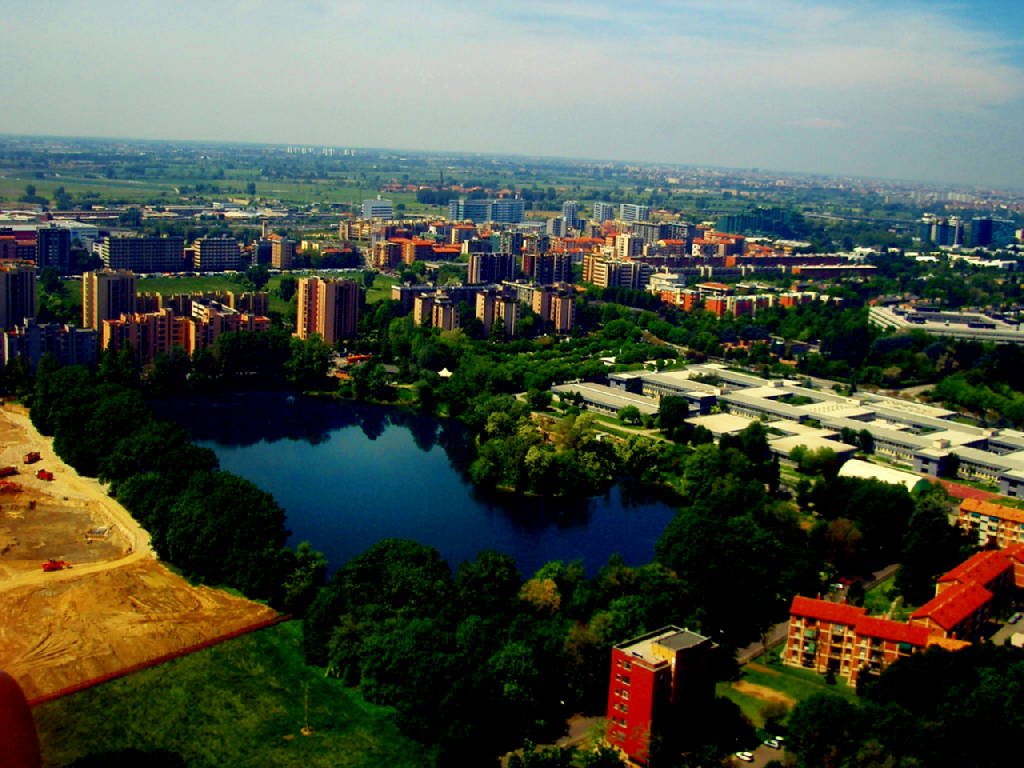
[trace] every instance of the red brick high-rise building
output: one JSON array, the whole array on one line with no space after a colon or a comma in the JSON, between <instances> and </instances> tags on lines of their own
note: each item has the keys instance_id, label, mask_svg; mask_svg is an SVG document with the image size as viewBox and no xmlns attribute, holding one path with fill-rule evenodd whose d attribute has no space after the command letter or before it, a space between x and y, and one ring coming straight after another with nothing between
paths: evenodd
<instances>
[{"instance_id":1,"label":"red brick high-rise building","mask_svg":"<svg viewBox=\"0 0 1024 768\"><path fill-rule=\"evenodd\" d=\"M670 739L684 743L694 737L692 730L714 698L714 680L711 669L712 655L715 646L710 639L691 631L670 626L615 646L612 653L607 712L607 740L619 748L635 763L646 765L649 758L652 738Z\"/></svg>"}]
</instances>

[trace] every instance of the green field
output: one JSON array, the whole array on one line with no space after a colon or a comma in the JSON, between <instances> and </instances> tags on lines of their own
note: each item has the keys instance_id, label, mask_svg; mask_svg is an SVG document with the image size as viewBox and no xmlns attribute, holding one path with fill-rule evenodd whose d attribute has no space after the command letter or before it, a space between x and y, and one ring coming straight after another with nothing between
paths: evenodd
<instances>
[{"instance_id":1,"label":"green field","mask_svg":"<svg viewBox=\"0 0 1024 768\"><path fill-rule=\"evenodd\" d=\"M46 765L67 765L87 755L131 749L147 751L164 750L181 755L190 768L221 766L396 766L421 766L430 762L429 749L404 737L397 729L390 709L367 704L357 693L302 662L300 622L288 622L37 707L34 712ZM307 690L311 736L303 736L304 694Z\"/></svg>"},{"instance_id":2,"label":"green field","mask_svg":"<svg viewBox=\"0 0 1024 768\"><path fill-rule=\"evenodd\" d=\"M758 729L764 726L763 710L772 692L779 694L789 702L798 703L816 694L825 693L843 697L852 701L856 699L856 691L841 680L831 685L825 682L824 676L809 670L784 665L779 660L779 651L775 650L742 667L739 681L727 681L718 683L716 690L717 694L734 702ZM742 690L746 685L757 686L764 695L758 697L749 688ZM734 686L739 682L740 688Z\"/></svg>"}]
</instances>

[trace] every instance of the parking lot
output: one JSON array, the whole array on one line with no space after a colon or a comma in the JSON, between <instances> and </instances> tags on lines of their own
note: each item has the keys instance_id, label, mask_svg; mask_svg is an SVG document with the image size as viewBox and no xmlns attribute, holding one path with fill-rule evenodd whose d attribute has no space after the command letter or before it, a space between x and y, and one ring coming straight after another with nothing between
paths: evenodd
<instances>
[{"instance_id":1,"label":"parking lot","mask_svg":"<svg viewBox=\"0 0 1024 768\"><path fill-rule=\"evenodd\" d=\"M736 766L751 766L754 768L762 768L770 762L775 760L782 761L786 751L781 747L777 749L761 744L754 750L749 750L753 757L753 761L743 761L734 754L731 759L732 764Z\"/></svg>"}]
</instances>

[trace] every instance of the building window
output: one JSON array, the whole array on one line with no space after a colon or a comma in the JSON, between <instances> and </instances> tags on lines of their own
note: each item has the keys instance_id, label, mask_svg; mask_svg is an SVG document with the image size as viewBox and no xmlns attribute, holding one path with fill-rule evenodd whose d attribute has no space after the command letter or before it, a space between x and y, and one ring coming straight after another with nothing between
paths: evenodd
<instances>
[{"instance_id":1,"label":"building window","mask_svg":"<svg viewBox=\"0 0 1024 768\"><path fill-rule=\"evenodd\" d=\"M623 676L621 682L625 685L630 685L631 680L629 676Z\"/></svg>"},{"instance_id":2,"label":"building window","mask_svg":"<svg viewBox=\"0 0 1024 768\"><path fill-rule=\"evenodd\" d=\"M623 668L628 671L631 670L631 662L629 661L625 661L623 665Z\"/></svg>"},{"instance_id":3,"label":"building window","mask_svg":"<svg viewBox=\"0 0 1024 768\"><path fill-rule=\"evenodd\" d=\"M629 691L627 690L622 690L621 693L621 697L624 699L628 700L629 698Z\"/></svg>"}]
</instances>

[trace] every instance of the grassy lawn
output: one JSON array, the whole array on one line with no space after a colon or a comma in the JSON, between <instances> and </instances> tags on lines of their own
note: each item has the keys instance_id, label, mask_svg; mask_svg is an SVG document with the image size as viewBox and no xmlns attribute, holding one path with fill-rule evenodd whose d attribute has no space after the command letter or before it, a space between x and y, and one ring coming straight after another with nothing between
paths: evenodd
<instances>
[{"instance_id":1,"label":"grassy lawn","mask_svg":"<svg viewBox=\"0 0 1024 768\"><path fill-rule=\"evenodd\" d=\"M398 282L397 278L390 277L379 273L375 275L373 286L366 291L366 304L372 304L391 298L391 286Z\"/></svg>"},{"instance_id":2,"label":"grassy lawn","mask_svg":"<svg viewBox=\"0 0 1024 768\"><path fill-rule=\"evenodd\" d=\"M886 616L892 607L893 613L892 618L897 621L906 621L917 606L905 604L901 598L894 599L889 596L894 587L895 574L865 592L864 606L870 616Z\"/></svg>"},{"instance_id":3,"label":"grassy lawn","mask_svg":"<svg viewBox=\"0 0 1024 768\"><path fill-rule=\"evenodd\" d=\"M824 676L809 670L783 665L779 660L779 649L769 653L767 657L762 656L741 669L740 680L720 682L717 686L717 695L725 697L737 704L745 715L760 729L764 724L763 708L774 696L790 705L800 702L816 694L824 693L840 696L852 701L856 699L856 691L841 680L832 685L825 682Z\"/></svg>"},{"instance_id":4,"label":"grassy lawn","mask_svg":"<svg viewBox=\"0 0 1024 768\"><path fill-rule=\"evenodd\" d=\"M391 709L366 704L357 693L302 662L300 623L291 621L37 707L34 711L46 765L66 765L86 755L118 750L166 750L181 755L189 767L236 766L419 766L430 762L426 747L405 738L396 728ZM299 734L304 722L304 692L308 690L310 737Z\"/></svg>"}]
</instances>

